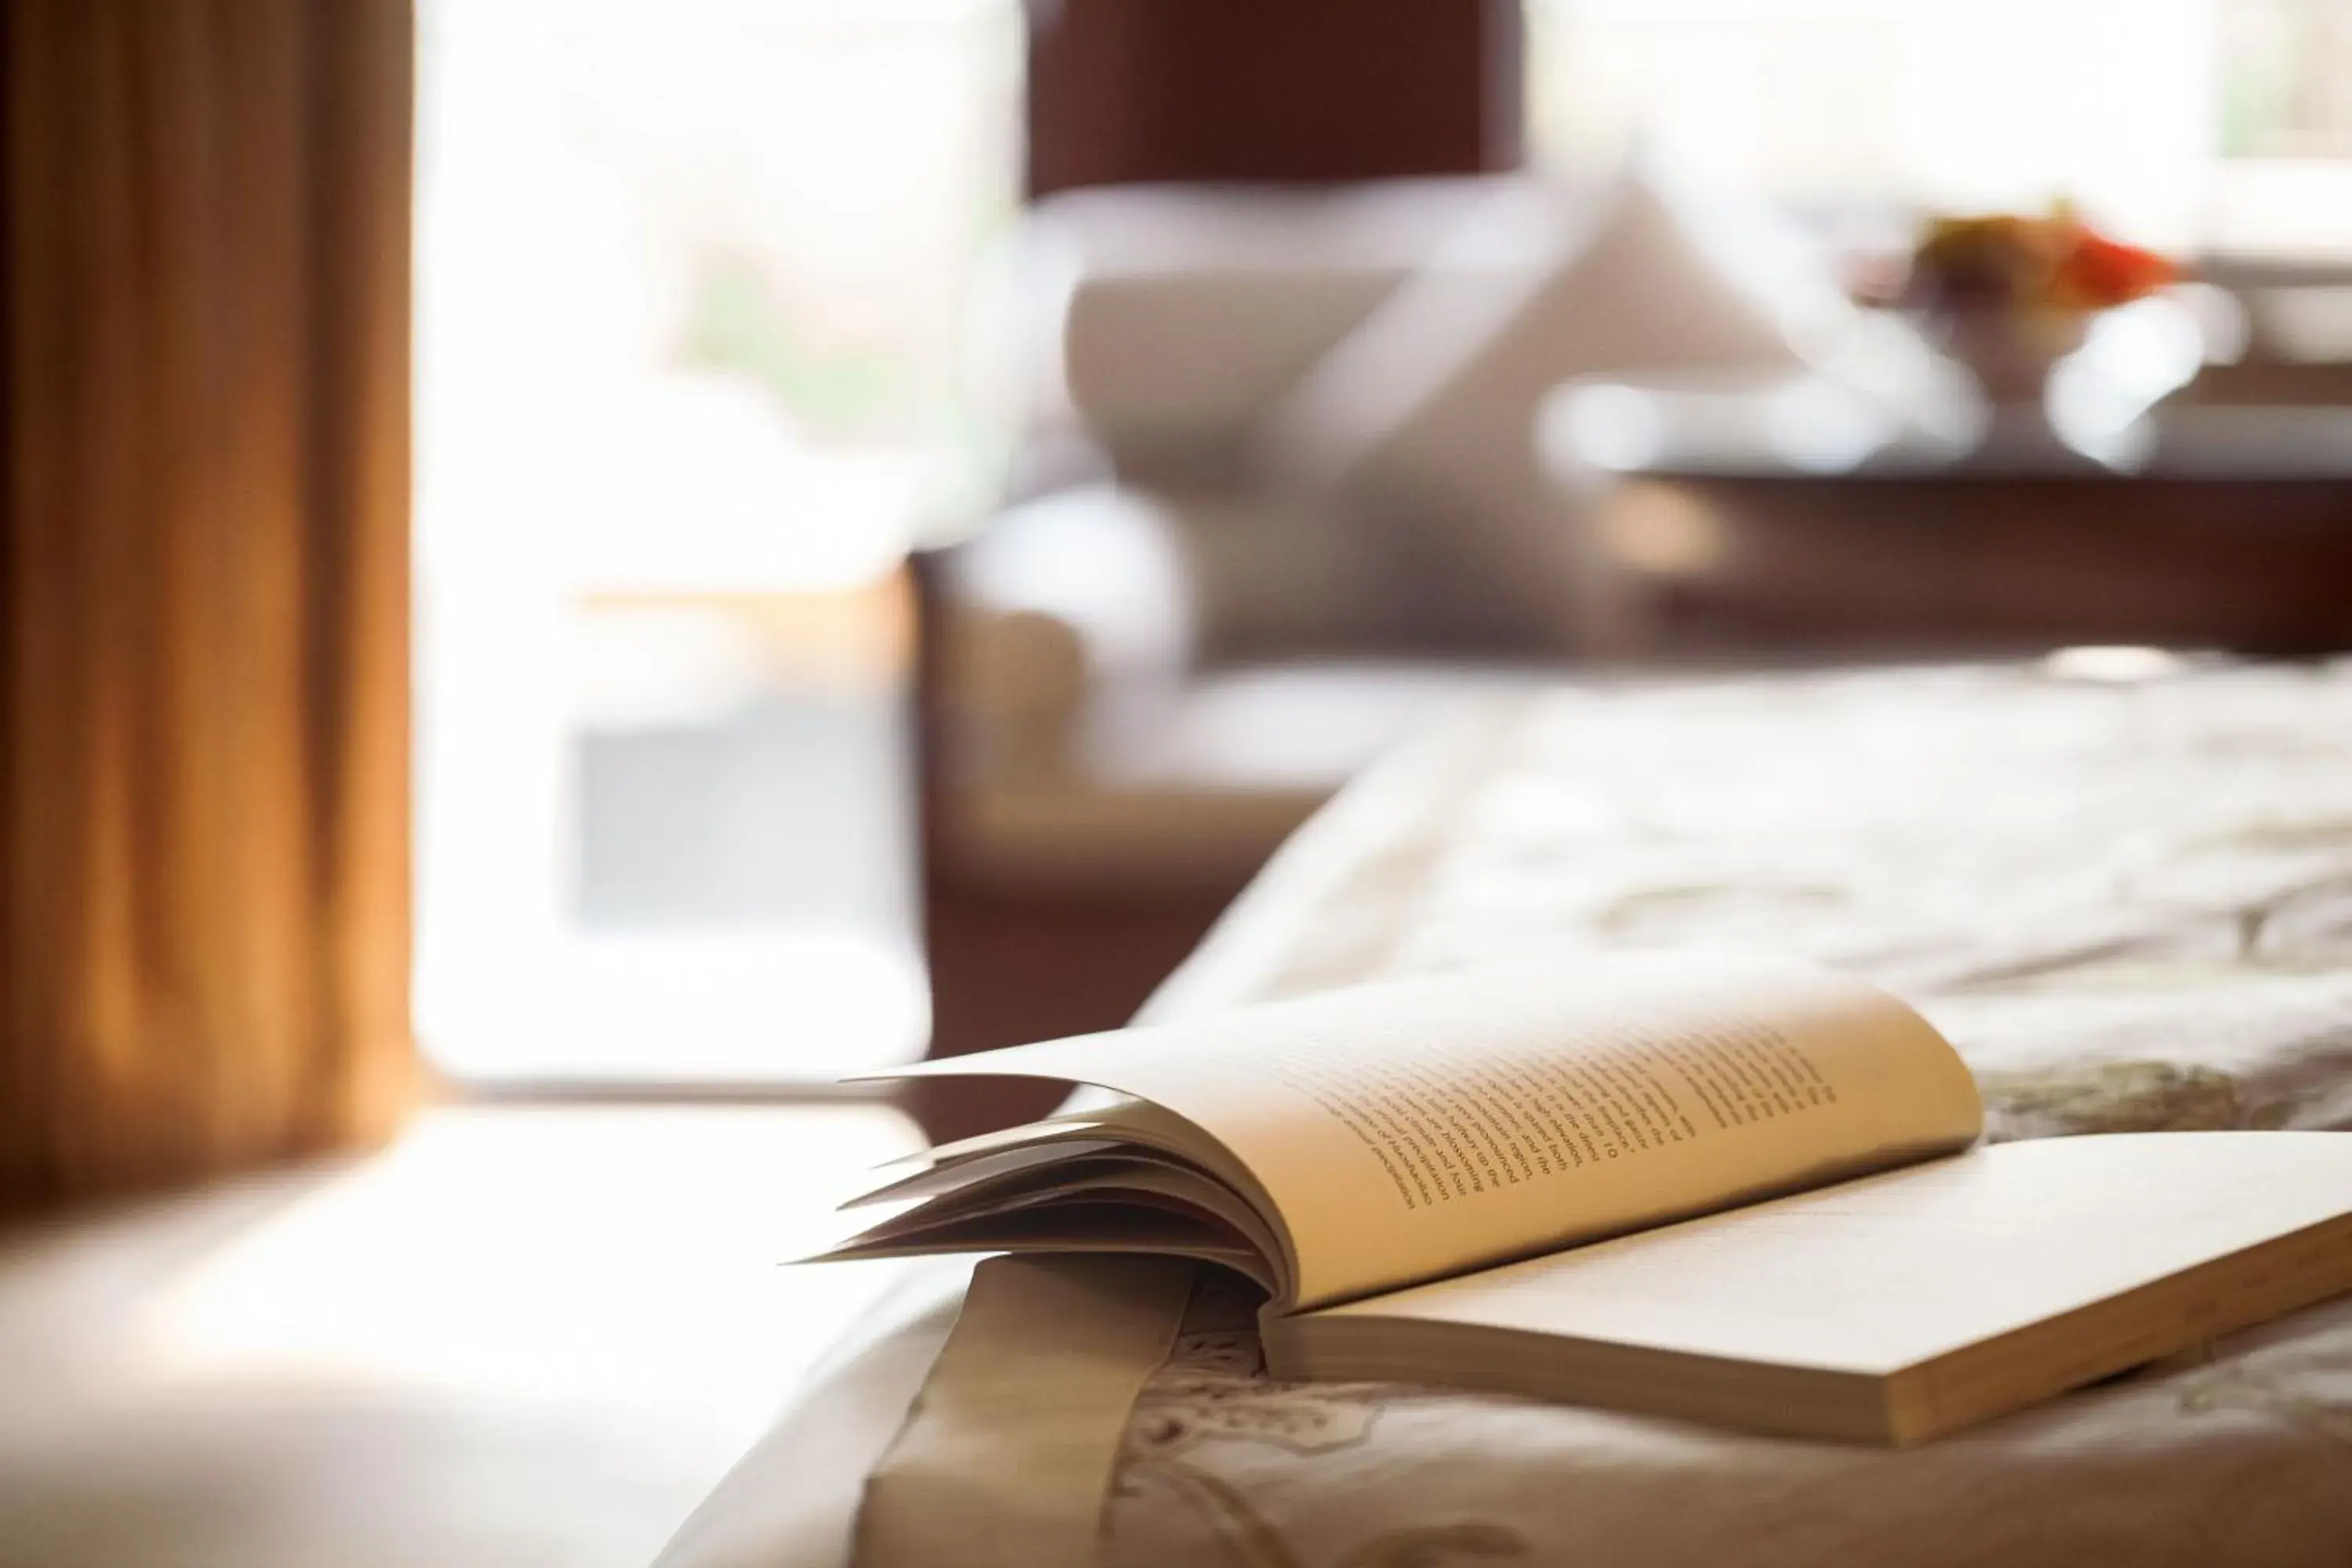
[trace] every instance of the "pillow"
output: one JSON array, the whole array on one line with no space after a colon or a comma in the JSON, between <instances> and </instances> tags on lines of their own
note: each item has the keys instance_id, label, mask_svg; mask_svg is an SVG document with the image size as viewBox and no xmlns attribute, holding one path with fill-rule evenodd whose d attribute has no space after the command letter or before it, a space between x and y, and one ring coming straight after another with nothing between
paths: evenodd
<instances>
[{"instance_id":1,"label":"pillow","mask_svg":"<svg viewBox=\"0 0 2352 1568\"><path fill-rule=\"evenodd\" d=\"M1545 395L1570 376L1611 371L1792 369L1798 360L1770 299L1773 259L1752 244L1736 248L1707 233L1651 179L1633 174L1581 208L1558 189L1530 180L1502 188L1416 273L1308 373L1263 422L1257 461L1261 480L1299 507L1346 511L1412 568L1394 574L1402 601L1395 608L1433 637L1573 647L1575 591L1568 498L1541 473L1535 444L1536 414Z\"/></svg>"},{"instance_id":2,"label":"pillow","mask_svg":"<svg viewBox=\"0 0 2352 1568\"><path fill-rule=\"evenodd\" d=\"M1493 181L1472 179L1391 180L1328 189L1244 189L1180 184L1087 189L1045 199L1024 228L1020 340L1029 358L1021 381L1027 418L1056 414L1076 419L1104 447L1122 479L1155 483L1223 478L1251 424L1421 262L1463 214L1475 210Z\"/></svg>"}]
</instances>

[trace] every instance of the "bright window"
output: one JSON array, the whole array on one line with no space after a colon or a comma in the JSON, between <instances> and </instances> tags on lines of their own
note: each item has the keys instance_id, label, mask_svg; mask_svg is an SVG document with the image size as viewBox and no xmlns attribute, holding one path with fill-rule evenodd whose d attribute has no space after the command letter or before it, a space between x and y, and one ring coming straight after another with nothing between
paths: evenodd
<instances>
[{"instance_id":1,"label":"bright window","mask_svg":"<svg viewBox=\"0 0 2352 1568\"><path fill-rule=\"evenodd\" d=\"M815 1079L917 1052L927 1030L916 930L910 774L904 720L908 614L901 564L908 540L972 499L989 457L959 389L965 299L978 258L1013 212L1017 175L1018 0L426 0L421 20L418 302L418 1020L428 1051L465 1078Z\"/></svg>"},{"instance_id":2,"label":"bright window","mask_svg":"<svg viewBox=\"0 0 2352 1568\"><path fill-rule=\"evenodd\" d=\"M1531 139L1539 162L1583 174L1603 171L1638 149L1693 176L1823 209L1894 203L1965 209L2041 205L2064 195L2123 231L2159 244L2262 250L2352 251L2352 5L2341 0L1530 0Z\"/></svg>"}]
</instances>

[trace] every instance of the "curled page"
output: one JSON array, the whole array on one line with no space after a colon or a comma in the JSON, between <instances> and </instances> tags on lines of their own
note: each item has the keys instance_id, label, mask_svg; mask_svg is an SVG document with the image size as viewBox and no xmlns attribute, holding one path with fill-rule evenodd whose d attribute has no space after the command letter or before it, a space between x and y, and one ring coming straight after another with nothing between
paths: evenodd
<instances>
[{"instance_id":1,"label":"curled page","mask_svg":"<svg viewBox=\"0 0 2352 1568\"><path fill-rule=\"evenodd\" d=\"M1972 1078L1951 1047L1907 1005L1869 985L1805 963L1747 955L1619 953L1370 984L1184 1022L1065 1039L919 1065L892 1076L1013 1075L1097 1084L1150 1101L1190 1123L1217 1146L1213 1162L1249 1177L1244 1193L1287 1243L1286 1307L1342 1300L1966 1147L1981 1131L1981 1110Z\"/></svg>"}]
</instances>

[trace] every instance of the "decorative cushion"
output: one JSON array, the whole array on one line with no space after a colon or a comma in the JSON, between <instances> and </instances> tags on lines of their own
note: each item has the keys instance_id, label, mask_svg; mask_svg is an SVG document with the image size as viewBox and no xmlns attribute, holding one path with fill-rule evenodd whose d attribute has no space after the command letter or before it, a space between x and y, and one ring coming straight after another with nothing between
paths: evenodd
<instances>
[{"instance_id":1,"label":"decorative cushion","mask_svg":"<svg viewBox=\"0 0 2352 1568\"><path fill-rule=\"evenodd\" d=\"M1629 174L1591 211L1534 182L1498 187L1426 265L1305 376L1267 418L1259 458L1271 486L1304 510L1338 510L1363 519L1367 537L1401 560L1399 616L1417 633L1447 639L1561 647L1573 643L1572 541L1562 522L1563 498L1540 474L1532 434L1541 399L1567 377L1603 371L1789 368L1797 362L1773 303L1775 258L1751 240L1738 244L1698 224L1652 179Z\"/></svg>"},{"instance_id":2,"label":"decorative cushion","mask_svg":"<svg viewBox=\"0 0 2352 1568\"><path fill-rule=\"evenodd\" d=\"M1436 248L1452 227L1481 203L1496 182L1474 178L1391 181L1316 191L1136 185L1071 192L1042 202L1023 233L1016 315L1022 319L1017 418L1032 430L1074 422L1101 444L1121 479L1163 485L1228 477L1255 420Z\"/></svg>"}]
</instances>

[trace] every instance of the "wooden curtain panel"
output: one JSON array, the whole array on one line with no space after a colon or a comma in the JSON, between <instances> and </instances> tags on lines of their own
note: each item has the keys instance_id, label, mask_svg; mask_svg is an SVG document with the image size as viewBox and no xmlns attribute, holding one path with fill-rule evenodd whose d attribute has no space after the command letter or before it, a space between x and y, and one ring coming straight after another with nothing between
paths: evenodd
<instances>
[{"instance_id":1,"label":"wooden curtain panel","mask_svg":"<svg viewBox=\"0 0 2352 1568\"><path fill-rule=\"evenodd\" d=\"M383 1133L409 1094L407 773L408 287L412 23L406 0L0 0L5 4L5 535L0 557L0 1206L188 1180Z\"/></svg>"}]
</instances>

